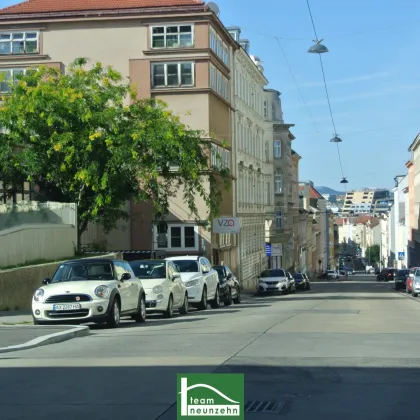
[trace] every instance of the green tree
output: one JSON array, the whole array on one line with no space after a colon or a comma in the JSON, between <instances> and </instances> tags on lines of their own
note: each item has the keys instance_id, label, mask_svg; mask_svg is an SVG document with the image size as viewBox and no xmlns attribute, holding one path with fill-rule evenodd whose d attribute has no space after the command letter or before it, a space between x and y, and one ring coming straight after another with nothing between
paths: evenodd
<instances>
[{"instance_id":1,"label":"green tree","mask_svg":"<svg viewBox=\"0 0 420 420\"><path fill-rule=\"evenodd\" d=\"M2 127L0 155L0 169L10 192L14 191L23 181L28 180L39 186L41 199L64 202L75 202L78 207L78 220L79 238L90 222L101 223L107 231L115 227L117 220L129 217L121 208L125 200L153 201L156 214L163 215L168 211L170 197L182 188L183 198L192 215L199 216L196 203L197 195L204 200L208 208L208 218L217 215L223 188L229 188L229 170L219 167L217 171L210 170L208 160L210 144L199 131L192 130L182 124L178 116L171 113L163 102L153 99L138 100L135 89L112 68L98 63L88 68L86 59L80 58L67 67L65 75L57 69L44 66L28 70L13 83L11 94L4 97L0 112L0 123ZM210 189L206 188L204 181L209 181ZM174 164L178 168L174 171L170 169Z\"/></svg>"},{"instance_id":2,"label":"green tree","mask_svg":"<svg viewBox=\"0 0 420 420\"><path fill-rule=\"evenodd\" d=\"M367 247L365 255L365 261L371 264L374 264L379 262L380 260L380 246L375 244L376 245L374 245Z\"/></svg>"}]
</instances>

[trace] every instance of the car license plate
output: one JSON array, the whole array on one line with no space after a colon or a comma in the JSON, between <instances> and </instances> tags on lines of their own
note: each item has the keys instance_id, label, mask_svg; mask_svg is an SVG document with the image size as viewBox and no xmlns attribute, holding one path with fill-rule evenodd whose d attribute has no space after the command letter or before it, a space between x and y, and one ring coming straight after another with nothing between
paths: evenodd
<instances>
[{"instance_id":1,"label":"car license plate","mask_svg":"<svg viewBox=\"0 0 420 420\"><path fill-rule=\"evenodd\" d=\"M76 310L81 309L81 305L79 304L61 304L59 305L53 305L53 311L57 311L72 310Z\"/></svg>"}]
</instances>

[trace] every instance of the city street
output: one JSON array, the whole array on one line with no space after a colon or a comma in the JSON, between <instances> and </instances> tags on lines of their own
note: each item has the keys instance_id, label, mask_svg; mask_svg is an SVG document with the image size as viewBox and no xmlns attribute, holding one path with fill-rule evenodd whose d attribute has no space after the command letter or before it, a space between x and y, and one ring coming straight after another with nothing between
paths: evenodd
<instances>
[{"instance_id":1,"label":"city street","mask_svg":"<svg viewBox=\"0 0 420 420\"><path fill-rule=\"evenodd\" d=\"M143 326L127 321L118 331L94 327L90 336L29 350L4 354L0 358L0 396L1 418L9 420L22 419L91 419L106 420L110 419L175 420L176 374L192 372L232 372L245 373L245 401L272 401L277 403L277 416L291 420L404 419L419 419L417 397L420 390L420 300L392 290L390 283L376 283L375 277L356 275L345 281L312 283L312 290L285 296L244 297L244 304L199 312L192 312L187 316L169 320L151 316ZM262 412L245 414L246 419L268 420L277 417Z\"/></svg>"}]
</instances>

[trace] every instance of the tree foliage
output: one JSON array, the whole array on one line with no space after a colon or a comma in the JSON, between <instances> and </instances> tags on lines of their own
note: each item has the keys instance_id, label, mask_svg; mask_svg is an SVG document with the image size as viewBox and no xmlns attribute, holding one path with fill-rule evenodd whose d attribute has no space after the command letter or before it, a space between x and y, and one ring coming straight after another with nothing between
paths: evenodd
<instances>
[{"instance_id":1,"label":"tree foliage","mask_svg":"<svg viewBox=\"0 0 420 420\"><path fill-rule=\"evenodd\" d=\"M89 222L101 223L107 231L114 227L119 219L129 217L121 208L126 200L153 201L156 213L165 214L168 210L170 197L182 187L185 203L192 215L199 218L196 200L199 195L209 207L207 218L217 215L222 189L229 187L228 170L221 168L216 172L209 169L208 156L210 144L199 131L191 130L182 123L179 118L168 110L163 102L153 99L138 100L134 89L111 67L104 67L100 62L88 68L86 59L79 58L69 66L64 74L57 69L44 66L29 70L14 83L11 94L4 97L0 113L0 124L3 128L0 151L0 169L10 190L19 186L23 181L28 180L39 186L41 199L54 201L74 202L78 205L79 235L85 230ZM171 165L176 165L178 169L171 172ZM211 188L207 189L205 181L209 181Z\"/></svg>"},{"instance_id":2,"label":"tree foliage","mask_svg":"<svg viewBox=\"0 0 420 420\"><path fill-rule=\"evenodd\" d=\"M374 264L380 262L380 246L376 244L375 245L369 246L367 248L365 254L365 261L370 262L370 264Z\"/></svg>"}]
</instances>

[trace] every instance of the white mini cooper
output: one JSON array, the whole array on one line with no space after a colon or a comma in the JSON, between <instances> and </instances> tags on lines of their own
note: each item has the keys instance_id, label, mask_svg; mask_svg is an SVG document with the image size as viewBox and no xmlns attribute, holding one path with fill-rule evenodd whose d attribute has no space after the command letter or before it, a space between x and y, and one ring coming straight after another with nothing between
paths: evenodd
<instances>
[{"instance_id":1,"label":"white mini cooper","mask_svg":"<svg viewBox=\"0 0 420 420\"><path fill-rule=\"evenodd\" d=\"M136 277L127 261L120 260L104 259L98 258L90 259L74 260L60 264L52 278L47 278L43 280L44 285L35 291L32 301L32 309L34 324L39 325L64 323L69 324L79 324L92 322L101 324L105 323L110 327L119 327L121 317L131 317L138 322L144 322L146 318L146 310L145 293L141 280Z\"/></svg>"},{"instance_id":2,"label":"white mini cooper","mask_svg":"<svg viewBox=\"0 0 420 420\"><path fill-rule=\"evenodd\" d=\"M146 308L147 312L156 313L163 313L165 317L172 318L174 314L174 310L178 310L180 314L185 315L188 313L188 295L186 287L176 266L172 261L164 260L137 260L128 262L135 274L142 281L146 294Z\"/></svg>"}]
</instances>

